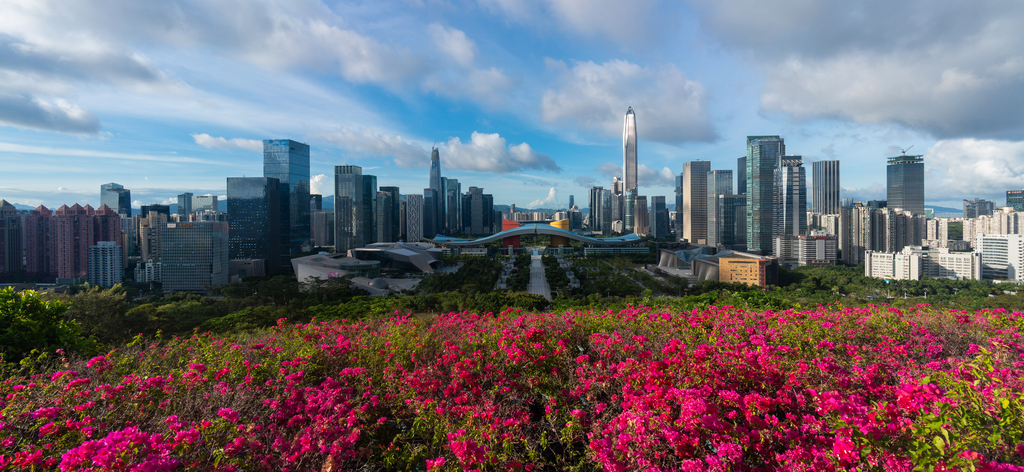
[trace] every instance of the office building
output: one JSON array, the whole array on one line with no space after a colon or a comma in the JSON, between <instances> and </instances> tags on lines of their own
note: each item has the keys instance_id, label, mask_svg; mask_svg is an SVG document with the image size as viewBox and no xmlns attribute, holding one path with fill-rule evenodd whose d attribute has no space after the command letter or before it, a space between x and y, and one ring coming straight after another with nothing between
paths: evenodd
<instances>
[{"instance_id":1,"label":"office building","mask_svg":"<svg viewBox=\"0 0 1024 472\"><path fill-rule=\"evenodd\" d=\"M745 195L747 190L747 184L746 173L747 169L746 164L746 156L737 159L737 188L736 195Z\"/></svg>"},{"instance_id":2,"label":"office building","mask_svg":"<svg viewBox=\"0 0 1024 472\"><path fill-rule=\"evenodd\" d=\"M675 210L673 213L674 226L675 232L675 239L679 240L683 240L683 183L684 175L681 173L675 176L675 188L674 192L675 198Z\"/></svg>"},{"instance_id":3,"label":"office building","mask_svg":"<svg viewBox=\"0 0 1024 472\"><path fill-rule=\"evenodd\" d=\"M330 247L334 246L334 211L329 211L315 210L310 212L311 224L311 244L315 247Z\"/></svg>"},{"instance_id":4,"label":"office building","mask_svg":"<svg viewBox=\"0 0 1024 472\"><path fill-rule=\"evenodd\" d=\"M987 215L989 216L993 215L995 206L993 201L976 198L970 200L963 199L963 206L964 218L976 218Z\"/></svg>"},{"instance_id":5,"label":"office building","mask_svg":"<svg viewBox=\"0 0 1024 472\"><path fill-rule=\"evenodd\" d=\"M438 222L437 201L439 197L435 188L425 188L423 194L423 205L424 209L423 213L422 222L423 238L432 239L438 234Z\"/></svg>"},{"instance_id":6,"label":"office building","mask_svg":"<svg viewBox=\"0 0 1024 472\"><path fill-rule=\"evenodd\" d=\"M574 200L574 196L573 195L569 195L569 199L568 208L570 209L574 206L575 206Z\"/></svg>"},{"instance_id":7,"label":"office building","mask_svg":"<svg viewBox=\"0 0 1024 472\"><path fill-rule=\"evenodd\" d=\"M140 216L145 217L152 212L158 213L166 216L170 218L170 209L169 205L155 204L148 205L142 205L140 208Z\"/></svg>"},{"instance_id":8,"label":"office building","mask_svg":"<svg viewBox=\"0 0 1024 472\"><path fill-rule=\"evenodd\" d=\"M401 225L400 220L401 216L400 211L401 201L400 188L392 186L384 186L379 188L378 195L382 192L388 194L386 203L389 207L382 210L380 207L382 201L378 200L377 207L377 212L378 220L376 223L378 228L387 227L382 234L379 230L378 233L377 242L398 242L401 238ZM387 221L382 223L379 218L386 215Z\"/></svg>"},{"instance_id":9,"label":"office building","mask_svg":"<svg viewBox=\"0 0 1024 472\"><path fill-rule=\"evenodd\" d=\"M622 194L638 191L638 186L637 171L638 167L637 150L637 134L635 114L631 107L629 107L624 117L623 140L623 178L624 188L621 193Z\"/></svg>"},{"instance_id":10,"label":"office building","mask_svg":"<svg viewBox=\"0 0 1024 472\"><path fill-rule=\"evenodd\" d=\"M828 160L826 161L816 161L812 163L812 211L817 214L838 214L841 206L840 195L840 160Z\"/></svg>"},{"instance_id":11,"label":"office building","mask_svg":"<svg viewBox=\"0 0 1024 472\"><path fill-rule=\"evenodd\" d=\"M406 195L405 208L405 231L404 238L405 242L417 242L423 240L423 235L422 222L424 213L423 196L415 194Z\"/></svg>"},{"instance_id":12,"label":"office building","mask_svg":"<svg viewBox=\"0 0 1024 472\"><path fill-rule=\"evenodd\" d=\"M345 253L349 250L364 246L366 239L364 235L363 220L364 213L362 168L354 165L335 166L335 239L335 252Z\"/></svg>"},{"instance_id":13,"label":"office building","mask_svg":"<svg viewBox=\"0 0 1024 472\"><path fill-rule=\"evenodd\" d=\"M229 236L229 222L192 222L190 223L168 223L163 231L162 285L164 292L205 292L210 288L228 283L229 275L229 258L231 243L233 236ZM229 183L228 206L230 215L233 205L232 191ZM261 178L266 181L277 181L272 178ZM276 194L278 206L280 204L280 196ZM271 254L275 256L279 255L279 251ZM245 182L236 182L236 186ZM256 259L268 259L263 256ZM235 232L233 227L231 233Z\"/></svg>"},{"instance_id":14,"label":"office building","mask_svg":"<svg viewBox=\"0 0 1024 472\"><path fill-rule=\"evenodd\" d=\"M177 203L176 214L181 215L186 217L193 212L192 207L192 201L194 194L187 192L177 195Z\"/></svg>"},{"instance_id":15,"label":"office building","mask_svg":"<svg viewBox=\"0 0 1024 472\"><path fill-rule=\"evenodd\" d=\"M445 179L441 175L441 166L439 156L439 150L432 147L430 167L429 186L433 193L424 192L424 206L431 214L430 218L424 217L424 236L430 238L437 234L444 234L443 227L446 223L445 208L445 202L447 198L447 192Z\"/></svg>"},{"instance_id":16,"label":"office building","mask_svg":"<svg viewBox=\"0 0 1024 472\"><path fill-rule=\"evenodd\" d=\"M230 225L229 244L229 259L265 259L268 273L275 273L280 266L281 244L280 206L282 201L280 194L280 185L278 179L266 177L227 178L227 214ZM166 257L166 240L164 242L164 257Z\"/></svg>"},{"instance_id":17,"label":"office building","mask_svg":"<svg viewBox=\"0 0 1024 472\"><path fill-rule=\"evenodd\" d=\"M1006 206L1012 208L1016 211L1024 211L1024 190L1008 190L1006 193Z\"/></svg>"},{"instance_id":18,"label":"office building","mask_svg":"<svg viewBox=\"0 0 1024 472\"><path fill-rule=\"evenodd\" d=\"M666 196L651 196L650 234L657 239L666 239L671 236L670 217L666 204Z\"/></svg>"},{"instance_id":19,"label":"office building","mask_svg":"<svg viewBox=\"0 0 1024 472\"><path fill-rule=\"evenodd\" d=\"M377 191L376 196L376 207L375 230L376 233L375 242L398 242L393 240L394 224L393 197L392 192Z\"/></svg>"},{"instance_id":20,"label":"office building","mask_svg":"<svg viewBox=\"0 0 1024 472\"><path fill-rule=\"evenodd\" d=\"M888 158L887 173L887 207L909 211L915 214L923 214L925 201L924 166L923 156L919 155L913 156L902 155Z\"/></svg>"},{"instance_id":21,"label":"office building","mask_svg":"<svg viewBox=\"0 0 1024 472\"><path fill-rule=\"evenodd\" d=\"M712 170L707 173L706 213L707 221L706 226L707 235L706 244L710 246L716 245L722 238L716 232L722 229L717 220L720 213L719 204L721 196L733 194L732 170Z\"/></svg>"},{"instance_id":22,"label":"office building","mask_svg":"<svg viewBox=\"0 0 1024 472\"><path fill-rule=\"evenodd\" d=\"M356 247L362 247L376 241L377 233L376 227L377 207L377 177L374 175L369 175L363 174L362 179L363 185L362 189L363 193L362 201L363 205L362 210L362 224L364 240L361 245Z\"/></svg>"},{"instance_id":23,"label":"office building","mask_svg":"<svg viewBox=\"0 0 1024 472\"><path fill-rule=\"evenodd\" d=\"M140 237L140 249L141 261L151 261L158 266L162 259L162 234L169 221L167 216L156 212L153 212L148 215L140 219L139 227ZM159 271L146 271L146 276L151 278L144 280L140 280L136 277L136 282L160 282Z\"/></svg>"},{"instance_id":24,"label":"office building","mask_svg":"<svg viewBox=\"0 0 1024 472\"><path fill-rule=\"evenodd\" d=\"M106 184L101 184L101 205L106 205L115 212L122 215L131 216L131 198L130 191L126 189L121 185L116 183L111 182Z\"/></svg>"},{"instance_id":25,"label":"office building","mask_svg":"<svg viewBox=\"0 0 1024 472\"><path fill-rule=\"evenodd\" d=\"M214 211L220 211L219 206L218 197L213 195L205 195L201 196L192 196L192 205L191 212Z\"/></svg>"},{"instance_id":26,"label":"office building","mask_svg":"<svg viewBox=\"0 0 1024 472\"><path fill-rule=\"evenodd\" d=\"M982 233L976 235L974 241L974 251L981 254L982 274L985 279L1024 281L1024 235L1018 234L986 234Z\"/></svg>"},{"instance_id":27,"label":"office building","mask_svg":"<svg viewBox=\"0 0 1024 472\"><path fill-rule=\"evenodd\" d=\"M123 275L122 258L122 249L118 242L112 241L99 241L94 245L89 247L88 252L88 278L91 285L103 287L109 287L122 282Z\"/></svg>"},{"instance_id":28,"label":"office building","mask_svg":"<svg viewBox=\"0 0 1024 472\"><path fill-rule=\"evenodd\" d=\"M495 212L493 208L493 196L489 194L483 194L483 188L471 186L466 194L464 194L462 203L463 209L463 224L466 225L464 232L470 235L487 235L493 233L496 221L500 225L500 212L498 219L495 219Z\"/></svg>"},{"instance_id":29,"label":"office building","mask_svg":"<svg viewBox=\"0 0 1024 472\"><path fill-rule=\"evenodd\" d=\"M711 161L691 161L684 163L682 178L682 195L683 239L695 244L707 244L707 232L708 174L711 170Z\"/></svg>"},{"instance_id":30,"label":"office building","mask_svg":"<svg viewBox=\"0 0 1024 472\"><path fill-rule=\"evenodd\" d=\"M773 191L775 206L773 213L773 234L775 238L785 236L800 236L807 235L807 194L805 169L802 165L802 156L781 156L780 166L775 169L775 186Z\"/></svg>"},{"instance_id":31,"label":"office building","mask_svg":"<svg viewBox=\"0 0 1024 472\"><path fill-rule=\"evenodd\" d=\"M747 246L749 251L761 254L769 253L772 249L772 239L774 227L774 204L775 170L781 165L781 156L785 155L785 146L784 139L778 136L747 136L746 177L746 214Z\"/></svg>"},{"instance_id":32,"label":"office building","mask_svg":"<svg viewBox=\"0 0 1024 472\"><path fill-rule=\"evenodd\" d=\"M709 220L708 227L709 236L707 246L723 246L727 248L745 248L746 229L745 206L746 197L742 195L718 195L709 209ZM711 213L715 215L713 219L710 217Z\"/></svg>"},{"instance_id":33,"label":"office building","mask_svg":"<svg viewBox=\"0 0 1024 472\"><path fill-rule=\"evenodd\" d=\"M5 200L0 200L0 276L21 273L23 269L22 242L22 229L21 220L15 207Z\"/></svg>"},{"instance_id":34,"label":"office building","mask_svg":"<svg viewBox=\"0 0 1024 472\"><path fill-rule=\"evenodd\" d=\"M629 233L635 232L635 218L636 208L635 210L637 196L633 191L624 195L623 202L623 216L624 232Z\"/></svg>"},{"instance_id":35,"label":"office building","mask_svg":"<svg viewBox=\"0 0 1024 472\"><path fill-rule=\"evenodd\" d=\"M601 231L602 213L602 201L603 187L597 186L595 187L591 187L589 191L588 213L586 219L587 227L592 231Z\"/></svg>"},{"instance_id":36,"label":"office building","mask_svg":"<svg viewBox=\"0 0 1024 472\"><path fill-rule=\"evenodd\" d=\"M637 234L646 234L650 233L649 213L648 208L647 197L642 195L634 197L634 225L633 232Z\"/></svg>"},{"instance_id":37,"label":"office building","mask_svg":"<svg viewBox=\"0 0 1024 472\"><path fill-rule=\"evenodd\" d=\"M288 255L297 253L309 244L309 223L310 179L309 160L310 150L309 145L287 139L276 139L272 140L263 140L264 156L264 177L277 179L279 183L281 229L280 234L282 255Z\"/></svg>"},{"instance_id":38,"label":"office building","mask_svg":"<svg viewBox=\"0 0 1024 472\"><path fill-rule=\"evenodd\" d=\"M445 226L449 235L454 233L461 232L462 228L461 215L462 217L462 205L461 207L462 198L461 185L457 179L446 179L446 200L445 204L446 214L446 222Z\"/></svg>"},{"instance_id":39,"label":"office building","mask_svg":"<svg viewBox=\"0 0 1024 472\"><path fill-rule=\"evenodd\" d=\"M310 197L309 207L311 212L314 211L323 211L322 202L323 204L323 196L319 194L311 194Z\"/></svg>"}]
</instances>

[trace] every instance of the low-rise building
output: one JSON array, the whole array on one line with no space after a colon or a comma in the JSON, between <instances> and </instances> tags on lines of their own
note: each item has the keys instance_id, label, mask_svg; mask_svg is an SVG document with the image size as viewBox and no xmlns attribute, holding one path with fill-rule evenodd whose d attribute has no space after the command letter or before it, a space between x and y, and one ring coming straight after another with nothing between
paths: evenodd
<instances>
[{"instance_id":1,"label":"low-rise building","mask_svg":"<svg viewBox=\"0 0 1024 472\"><path fill-rule=\"evenodd\" d=\"M819 235L821 236L784 236L776 237L773 242L773 252L779 259L779 263L787 267L806 266L812 266L816 267L836 265L838 258L838 239L834 236Z\"/></svg>"},{"instance_id":2,"label":"low-rise building","mask_svg":"<svg viewBox=\"0 0 1024 472\"><path fill-rule=\"evenodd\" d=\"M982 276L982 254L971 252L952 252L947 248L930 248L918 246L908 246L899 252L891 253L869 251L865 252L865 276L877 278L900 280L919 280L923 277L968 280L980 280Z\"/></svg>"}]
</instances>

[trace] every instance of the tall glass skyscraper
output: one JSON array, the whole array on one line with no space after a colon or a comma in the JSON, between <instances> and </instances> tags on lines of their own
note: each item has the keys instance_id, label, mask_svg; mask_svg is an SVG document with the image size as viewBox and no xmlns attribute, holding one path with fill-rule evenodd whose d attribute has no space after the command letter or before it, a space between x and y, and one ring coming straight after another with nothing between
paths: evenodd
<instances>
[{"instance_id":1,"label":"tall glass skyscraper","mask_svg":"<svg viewBox=\"0 0 1024 472\"><path fill-rule=\"evenodd\" d=\"M773 249L772 239L773 229L775 169L780 166L780 159L785 153L785 146L783 138L776 136L747 136L746 176L746 218L747 244L748 250L768 255Z\"/></svg>"},{"instance_id":2,"label":"tall glass skyscraper","mask_svg":"<svg viewBox=\"0 0 1024 472\"><path fill-rule=\"evenodd\" d=\"M186 192L177 196L177 209L176 214L184 216L187 218L188 215L192 213L192 203L193 193Z\"/></svg>"},{"instance_id":3,"label":"tall glass skyscraper","mask_svg":"<svg viewBox=\"0 0 1024 472\"><path fill-rule=\"evenodd\" d=\"M623 179L625 186L623 192L624 194L635 193L638 187L637 174L637 135L635 114L631 107L629 107L624 118L623 141Z\"/></svg>"},{"instance_id":4,"label":"tall glass skyscraper","mask_svg":"<svg viewBox=\"0 0 1024 472\"><path fill-rule=\"evenodd\" d=\"M363 186L362 189L363 194L362 198L363 206L361 210L362 219L361 226L363 230L364 240L360 247L376 242L377 231L376 231L377 203L377 177L374 175L362 175Z\"/></svg>"},{"instance_id":5,"label":"tall glass skyscraper","mask_svg":"<svg viewBox=\"0 0 1024 472\"><path fill-rule=\"evenodd\" d=\"M841 206L840 195L840 160L829 160L827 161L816 161L812 163L812 211L817 214L838 214Z\"/></svg>"},{"instance_id":6,"label":"tall glass skyscraper","mask_svg":"<svg viewBox=\"0 0 1024 472\"><path fill-rule=\"evenodd\" d=\"M461 221L462 207L461 203L462 199L461 185L458 180L450 178L446 180L446 227L448 234L452 234L462 232L462 225Z\"/></svg>"},{"instance_id":7,"label":"tall glass skyscraper","mask_svg":"<svg viewBox=\"0 0 1024 472\"><path fill-rule=\"evenodd\" d=\"M399 187L387 186L379 187L378 196L382 193L388 194L384 201L385 204L390 206L389 208L381 209L381 199L378 200L378 219L377 223L378 231L378 235L377 242L396 242L400 240L401 236L400 231L401 225L400 220L401 216L400 212L401 200ZM379 220L382 215L389 220L384 222ZM379 229L384 227L389 228L382 231Z\"/></svg>"},{"instance_id":8,"label":"tall glass skyscraper","mask_svg":"<svg viewBox=\"0 0 1024 472\"><path fill-rule=\"evenodd\" d=\"M211 287L229 283L229 257L230 235L235 232L234 226L229 233L229 222L192 222L190 223L168 223L163 231L162 285L165 292L202 292ZM229 209L232 200L229 196Z\"/></svg>"},{"instance_id":9,"label":"tall glass skyscraper","mask_svg":"<svg viewBox=\"0 0 1024 472\"><path fill-rule=\"evenodd\" d=\"M706 244L708 227L708 174L711 170L711 161L691 161L684 163L682 186L683 238L694 244Z\"/></svg>"},{"instance_id":10,"label":"tall glass skyscraper","mask_svg":"<svg viewBox=\"0 0 1024 472\"><path fill-rule=\"evenodd\" d=\"M887 173L887 208L898 208L918 214L924 214L924 165L923 156L919 155L913 156L902 155L888 158Z\"/></svg>"},{"instance_id":11,"label":"tall glass skyscraper","mask_svg":"<svg viewBox=\"0 0 1024 472\"><path fill-rule=\"evenodd\" d=\"M721 214L719 206L722 201L719 196L732 195L733 187L733 174L731 170L713 170L707 173L707 227L707 239L706 244L710 246L714 246L721 242L722 238L721 233L723 229L723 222L720 220Z\"/></svg>"},{"instance_id":12,"label":"tall glass skyscraper","mask_svg":"<svg viewBox=\"0 0 1024 472\"><path fill-rule=\"evenodd\" d=\"M807 208L806 169L802 166L802 156L781 156L780 166L776 168L775 175L774 197L775 207L773 214L773 237L800 236L807 236Z\"/></svg>"},{"instance_id":13,"label":"tall glass skyscraper","mask_svg":"<svg viewBox=\"0 0 1024 472\"><path fill-rule=\"evenodd\" d=\"M335 166L335 246L336 252L342 253L352 249L365 246L364 230L362 226L363 218L363 179L361 167L352 165Z\"/></svg>"},{"instance_id":14,"label":"tall glass skyscraper","mask_svg":"<svg viewBox=\"0 0 1024 472\"><path fill-rule=\"evenodd\" d=\"M431 158L429 188L433 190L434 192L432 201L428 201L425 195L424 205L426 209L433 212L433 225L428 229L424 225L424 234L428 237L443 233L443 227L446 223L445 212L445 202L447 194L446 183L441 175L441 168L438 149L432 147Z\"/></svg>"},{"instance_id":15,"label":"tall glass skyscraper","mask_svg":"<svg viewBox=\"0 0 1024 472\"><path fill-rule=\"evenodd\" d=\"M310 179L309 160L309 145L287 139L264 140L264 177L278 179L280 186L281 231L282 249L286 255L298 253L304 245L308 245L310 237L309 222Z\"/></svg>"},{"instance_id":16,"label":"tall glass skyscraper","mask_svg":"<svg viewBox=\"0 0 1024 472\"><path fill-rule=\"evenodd\" d=\"M227 178L227 212L230 225L229 240L229 259L265 259L267 274L276 272L280 265L281 247L281 191L278 179L266 177Z\"/></svg>"},{"instance_id":17,"label":"tall glass skyscraper","mask_svg":"<svg viewBox=\"0 0 1024 472\"><path fill-rule=\"evenodd\" d=\"M131 199L130 190L125 189L122 185L113 182L101 185L101 205L107 205L110 209L119 214L125 216L131 216Z\"/></svg>"}]
</instances>

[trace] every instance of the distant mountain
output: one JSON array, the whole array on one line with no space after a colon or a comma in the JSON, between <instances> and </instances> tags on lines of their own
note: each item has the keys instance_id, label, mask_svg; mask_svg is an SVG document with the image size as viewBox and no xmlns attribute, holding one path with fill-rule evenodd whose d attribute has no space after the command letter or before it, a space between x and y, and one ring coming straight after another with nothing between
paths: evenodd
<instances>
[{"instance_id":1,"label":"distant mountain","mask_svg":"<svg viewBox=\"0 0 1024 472\"><path fill-rule=\"evenodd\" d=\"M32 210L36 208L35 206L24 205L19 203L9 202L10 203L18 210Z\"/></svg>"},{"instance_id":2,"label":"distant mountain","mask_svg":"<svg viewBox=\"0 0 1024 472\"><path fill-rule=\"evenodd\" d=\"M927 205L926 203L925 208L929 208L934 210L935 216L948 217L963 217L963 209L961 208L941 207L943 206Z\"/></svg>"}]
</instances>

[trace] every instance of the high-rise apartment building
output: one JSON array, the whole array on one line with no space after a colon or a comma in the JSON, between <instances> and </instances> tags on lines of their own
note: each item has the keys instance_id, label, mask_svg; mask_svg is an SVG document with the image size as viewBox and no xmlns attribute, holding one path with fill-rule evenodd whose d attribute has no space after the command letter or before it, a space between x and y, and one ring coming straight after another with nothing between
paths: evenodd
<instances>
[{"instance_id":1,"label":"high-rise apartment building","mask_svg":"<svg viewBox=\"0 0 1024 472\"><path fill-rule=\"evenodd\" d=\"M275 139L273 140L263 140L264 156L264 177L277 179L279 183L281 230L281 249L284 255L299 253L303 246L308 246L310 237L309 231L310 167L309 163L310 147L306 144L287 139Z\"/></svg>"},{"instance_id":2,"label":"high-rise apartment building","mask_svg":"<svg viewBox=\"0 0 1024 472\"><path fill-rule=\"evenodd\" d=\"M5 200L0 200L0 276L14 274L22 272L22 230L21 219L15 207Z\"/></svg>"},{"instance_id":3,"label":"high-rise apartment building","mask_svg":"<svg viewBox=\"0 0 1024 472\"><path fill-rule=\"evenodd\" d=\"M30 276L37 277L47 281L57 276L57 259L55 249L56 235L53 217L53 212L41 204L30 212L24 220L25 232L24 242L26 257L26 273Z\"/></svg>"},{"instance_id":4,"label":"high-rise apartment building","mask_svg":"<svg viewBox=\"0 0 1024 472\"><path fill-rule=\"evenodd\" d=\"M229 236L229 222L191 222L189 223L168 223L163 231L162 287L165 292L203 292L212 287L229 283L229 257L231 242L234 236ZM229 187L228 206L231 214L232 202L231 191ZM231 233L235 232L233 227Z\"/></svg>"},{"instance_id":5,"label":"high-rise apartment building","mask_svg":"<svg viewBox=\"0 0 1024 472\"><path fill-rule=\"evenodd\" d=\"M773 214L773 238L788 236L807 236L807 194L805 169L802 164L802 156L782 156L780 166L776 168L775 175L774 197L775 207Z\"/></svg>"},{"instance_id":6,"label":"high-rise apartment building","mask_svg":"<svg viewBox=\"0 0 1024 472\"><path fill-rule=\"evenodd\" d=\"M363 201L363 188L362 167L353 165L335 166L335 252L343 253L366 245L362 227L364 202Z\"/></svg>"},{"instance_id":7,"label":"high-rise apartment building","mask_svg":"<svg viewBox=\"0 0 1024 472\"><path fill-rule=\"evenodd\" d=\"M963 214L965 219L972 218L976 218L987 215L993 215L995 206L993 201L976 198L971 200L963 199Z\"/></svg>"},{"instance_id":8,"label":"high-rise apartment building","mask_svg":"<svg viewBox=\"0 0 1024 472\"><path fill-rule=\"evenodd\" d=\"M282 202L279 179L268 177L227 178L227 212L230 225L229 246L229 259L264 259L267 273L275 273L280 265L281 247L281 229L280 206ZM166 239L163 240L163 254L166 258Z\"/></svg>"},{"instance_id":9,"label":"high-rise apartment building","mask_svg":"<svg viewBox=\"0 0 1024 472\"><path fill-rule=\"evenodd\" d=\"M840 193L840 160L828 160L826 161L816 161L812 163L812 211L817 214L838 214L841 206Z\"/></svg>"},{"instance_id":10,"label":"high-rise apartment building","mask_svg":"<svg viewBox=\"0 0 1024 472\"><path fill-rule=\"evenodd\" d=\"M711 170L711 161L691 161L685 163L683 168L682 193L683 238L694 244L706 244L707 240L708 200L708 174Z\"/></svg>"},{"instance_id":11,"label":"high-rise apartment building","mask_svg":"<svg viewBox=\"0 0 1024 472\"><path fill-rule=\"evenodd\" d=\"M784 139L778 136L747 136L746 177L746 214L747 246L749 251L764 254L770 253L773 246L772 236L773 234L775 171L781 164L780 157L786 154Z\"/></svg>"},{"instance_id":12,"label":"high-rise apartment building","mask_svg":"<svg viewBox=\"0 0 1024 472\"><path fill-rule=\"evenodd\" d=\"M887 207L895 209L900 209L923 215L925 202L924 175L924 163L923 156L919 155L913 156L902 155L888 158L887 173Z\"/></svg>"},{"instance_id":13,"label":"high-rise apartment building","mask_svg":"<svg viewBox=\"0 0 1024 472\"><path fill-rule=\"evenodd\" d=\"M638 191L638 186L637 171L638 167L637 152L637 134L635 114L631 107L629 107L624 117L623 140L623 180L625 187L621 193L623 194Z\"/></svg>"},{"instance_id":14,"label":"high-rise apartment building","mask_svg":"<svg viewBox=\"0 0 1024 472\"><path fill-rule=\"evenodd\" d=\"M91 285L103 287L109 287L122 282L123 277L122 256L122 249L118 242L112 241L98 241L96 244L88 248L88 278Z\"/></svg>"},{"instance_id":15,"label":"high-rise apartment building","mask_svg":"<svg viewBox=\"0 0 1024 472\"><path fill-rule=\"evenodd\" d=\"M104 204L97 211L87 204L84 208L77 203L72 206L62 205L52 216L52 246L47 249L56 255L56 277L61 278L83 278L88 276L89 248L101 241L113 241L117 244L121 244L120 215Z\"/></svg>"},{"instance_id":16,"label":"high-rise apartment building","mask_svg":"<svg viewBox=\"0 0 1024 472\"><path fill-rule=\"evenodd\" d=\"M126 189L121 185L116 183L111 182L106 184L101 184L101 205L106 205L115 212L122 215L131 216L131 199L130 190Z\"/></svg>"}]
</instances>

